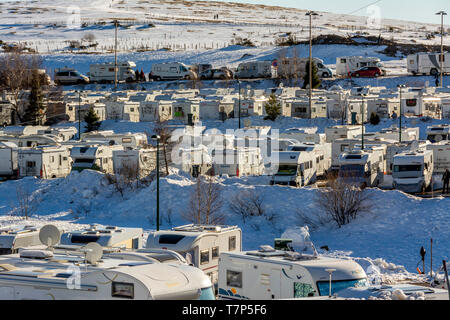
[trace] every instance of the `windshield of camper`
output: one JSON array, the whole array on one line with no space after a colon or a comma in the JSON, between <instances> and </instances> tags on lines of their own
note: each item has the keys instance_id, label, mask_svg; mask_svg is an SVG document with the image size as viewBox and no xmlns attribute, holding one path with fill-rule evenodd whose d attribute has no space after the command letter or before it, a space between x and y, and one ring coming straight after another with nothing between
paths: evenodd
<instances>
[{"instance_id":1,"label":"windshield of camper","mask_svg":"<svg viewBox=\"0 0 450 320\"><path fill-rule=\"evenodd\" d=\"M354 164L347 164L349 165L344 165L340 166L339 172L339 176L342 177L361 176L365 175L364 174L364 165Z\"/></svg>"},{"instance_id":2,"label":"windshield of camper","mask_svg":"<svg viewBox=\"0 0 450 320\"><path fill-rule=\"evenodd\" d=\"M394 172L413 172L422 171L422 165L394 165Z\"/></svg>"},{"instance_id":3,"label":"windshield of camper","mask_svg":"<svg viewBox=\"0 0 450 320\"><path fill-rule=\"evenodd\" d=\"M287 175L296 175L297 171L297 165L279 165L279 167L278 171L276 175L280 176Z\"/></svg>"},{"instance_id":4,"label":"windshield of camper","mask_svg":"<svg viewBox=\"0 0 450 320\"><path fill-rule=\"evenodd\" d=\"M431 134L427 136L427 140L428 140L433 143L438 142L445 140L449 140L450 136L448 136L445 134Z\"/></svg>"},{"instance_id":5,"label":"windshield of camper","mask_svg":"<svg viewBox=\"0 0 450 320\"><path fill-rule=\"evenodd\" d=\"M205 288L201 289L201 294L198 300L215 300L215 296L214 292L213 287L207 287L209 288Z\"/></svg>"},{"instance_id":6,"label":"windshield of camper","mask_svg":"<svg viewBox=\"0 0 450 320\"><path fill-rule=\"evenodd\" d=\"M332 295L336 293L341 290L353 287L364 287L368 285L367 280L368 279L360 279L356 280L334 281L331 282L331 293ZM329 281L318 281L317 284L320 296L325 296L329 295Z\"/></svg>"}]
</instances>

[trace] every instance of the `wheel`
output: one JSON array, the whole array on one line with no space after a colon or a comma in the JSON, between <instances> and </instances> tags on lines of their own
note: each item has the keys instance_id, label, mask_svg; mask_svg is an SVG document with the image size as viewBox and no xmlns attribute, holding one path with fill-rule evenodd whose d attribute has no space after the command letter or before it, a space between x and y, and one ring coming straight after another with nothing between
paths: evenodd
<instances>
[{"instance_id":1,"label":"wheel","mask_svg":"<svg viewBox=\"0 0 450 320\"><path fill-rule=\"evenodd\" d=\"M430 75L434 76L438 74L438 70L434 68L430 70Z\"/></svg>"},{"instance_id":2,"label":"wheel","mask_svg":"<svg viewBox=\"0 0 450 320\"><path fill-rule=\"evenodd\" d=\"M322 75L323 78L328 78L329 76L330 75L326 72L325 71Z\"/></svg>"},{"instance_id":3,"label":"wheel","mask_svg":"<svg viewBox=\"0 0 450 320\"><path fill-rule=\"evenodd\" d=\"M188 75L187 75L183 78L186 80L190 80L190 76Z\"/></svg>"},{"instance_id":4,"label":"wheel","mask_svg":"<svg viewBox=\"0 0 450 320\"><path fill-rule=\"evenodd\" d=\"M374 73L376 74L373 76L378 77L381 75L379 73Z\"/></svg>"},{"instance_id":5,"label":"wheel","mask_svg":"<svg viewBox=\"0 0 450 320\"><path fill-rule=\"evenodd\" d=\"M162 80L160 76L158 76L154 79L157 81L161 81Z\"/></svg>"},{"instance_id":6,"label":"wheel","mask_svg":"<svg viewBox=\"0 0 450 320\"><path fill-rule=\"evenodd\" d=\"M359 78L360 76L360 74L358 73L354 75L356 76L355 77Z\"/></svg>"}]
</instances>

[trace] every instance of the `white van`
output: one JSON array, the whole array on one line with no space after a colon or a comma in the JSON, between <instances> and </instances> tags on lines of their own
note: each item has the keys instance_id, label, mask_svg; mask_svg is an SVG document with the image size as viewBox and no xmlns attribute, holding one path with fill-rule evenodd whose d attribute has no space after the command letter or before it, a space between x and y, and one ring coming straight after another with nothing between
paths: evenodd
<instances>
[{"instance_id":1,"label":"white van","mask_svg":"<svg viewBox=\"0 0 450 320\"><path fill-rule=\"evenodd\" d=\"M358 186L377 187L383 180L384 170L384 156L383 156L385 148L373 146L373 147L362 150L354 150L342 153L339 158L339 179L347 183L355 184Z\"/></svg>"},{"instance_id":2,"label":"white van","mask_svg":"<svg viewBox=\"0 0 450 320\"><path fill-rule=\"evenodd\" d=\"M396 155L393 159L393 187L408 193L417 193L426 191L430 187L433 173L433 151L429 150L423 150L425 151L406 152Z\"/></svg>"},{"instance_id":3,"label":"white van","mask_svg":"<svg viewBox=\"0 0 450 320\"><path fill-rule=\"evenodd\" d=\"M278 171L272 176L271 185L286 185L298 187L302 187L315 182L317 178L316 161L313 152L305 151L288 151L284 152L279 152L278 155L279 162L278 167Z\"/></svg>"},{"instance_id":4,"label":"white van","mask_svg":"<svg viewBox=\"0 0 450 320\"><path fill-rule=\"evenodd\" d=\"M336 76L346 76L350 73L354 72L364 67L377 67L383 69L383 66L380 59L375 57L351 56L346 56L342 57L338 57L336 60Z\"/></svg>"},{"instance_id":5,"label":"white van","mask_svg":"<svg viewBox=\"0 0 450 320\"><path fill-rule=\"evenodd\" d=\"M18 157L19 161L19 171L21 177L28 176L35 176L46 179L65 177L71 172L71 163L70 152L66 147L60 146L40 146L35 148L23 148L19 149Z\"/></svg>"},{"instance_id":6,"label":"white van","mask_svg":"<svg viewBox=\"0 0 450 320\"><path fill-rule=\"evenodd\" d=\"M190 80L197 79L197 74L193 71L186 65L182 63L176 62L170 63L162 63L152 64L151 69L150 78L155 81L168 80Z\"/></svg>"},{"instance_id":7,"label":"white van","mask_svg":"<svg viewBox=\"0 0 450 320\"><path fill-rule=\"evenodd\" d=\"M73 68L69 68L65 67L66 68L56 68L55 70L54 79L55 83L60 85L81 84L88 84L90 79L86 76L81 74Z\"/></svg>"},{"instance_id":8,"label":"white van","mask_svg":"<svg viewBox=\"0 0 450 320\"><path fill-rule=\"evenodd\" d=\"M123 150L123 146L115 145L112 146L108 145L91 145L89 146L76 146L71 149L70 155L73 160L72 170L78 171L80 172L86 169L89 169L111 174L114 173L113 160L113 150Z\"/></svg>"},{"instance_id":9,"label":"white van","mask_svg":"<svg viewBox=\"0 0 450 320\"><path fill-rule=\"evenodd\" d=\"M111 63L95 64L90 65L90 70L88 74L90 82L99 83L114 83L115 79L115 66L114 62L109 62ZM135 73L133 70L136 66L135 62L129 61L124 62L117 62L117 81L123 81L130 82L135 81Z\"/></svg>"}]
</instances>

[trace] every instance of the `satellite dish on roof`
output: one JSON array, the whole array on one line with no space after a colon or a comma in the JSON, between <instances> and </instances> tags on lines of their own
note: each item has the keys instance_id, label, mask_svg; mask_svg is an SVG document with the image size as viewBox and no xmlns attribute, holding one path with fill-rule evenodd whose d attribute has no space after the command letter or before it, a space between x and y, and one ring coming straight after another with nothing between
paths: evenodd
<instances>
[{"instance_id":1,"label":"satellite dish on roof","mask_svg":"<svg viewBox=\"0 0 450 320\"><path fill-rule=\"evenodd\" d=\"M80 250L85 253L85 257L87 261L91 264L95 264L99 261L103 254L103 249L98 243L94 242L90 242Z\"/></svg>"},{"instance_id":2,"label":"satellite dish on roof","mask_svg":"<svg viewBox=\"0 0 450 320\"><path fill-rule=\"evenodd\" d=\"M60 230L55 226L53 225L45 225L45 226L41 228L39 234L39 238L42 244L46 245L49 247L51 247L60 242L61 234Z\"/></svg>"}]
</instances>

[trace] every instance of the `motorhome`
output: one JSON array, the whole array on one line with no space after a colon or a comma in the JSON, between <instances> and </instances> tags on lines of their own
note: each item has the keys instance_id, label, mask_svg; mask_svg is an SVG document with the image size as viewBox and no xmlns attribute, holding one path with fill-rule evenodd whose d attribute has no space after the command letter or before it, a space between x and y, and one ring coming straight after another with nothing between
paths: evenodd
<instances>
[{"instance_id":1,"label":"motorhome","mask_svg":"<svg viewBox=\"0 0 450 320\"><path fill-rule=\"evenodd\" d=\"M79 172L88 169L99 171L110 174L114 173L113 158L113 151L118 150L123 150L123 146L117 145L102 145L94 144L87 146L75 146L70 150L70 157L73 159L72 170L79 171Z\"/></svg>"},{"instance_id":2,"label":"motorhome","mask_svg":"<svg viewBox=\"0 0 450 320\"><path fill-rule=\"evenodd\" d=\"M288 147L288 151L301 152L311 152L314 154L316 171L317 176L319 177L323 176L327 174L331 167L331 143L324 143L322 144L307 142L303 143Z\"/></svg>"},{"instance_id":3,"label":"motorhome","mask_svg":"<svg viewBox=\"0 0 450 320\"><path fill-rule=\"evenodd\" d=\"M81 140L84 142L105 142L111 145L120 145L124 147L132 148L136 148L145 146L148 142L147 135L144 133L133 133L129 132L121 133L116 133L111 130L107 130L103 131L94 131L81 134Z\"/></svg>"},{"instance_id":4,"label":"motorhome","mask_svg":"<svg viewBox=\"0 0 450 320\"><path fill-rule=\"evenodd\" d=\"M186 225L177 227L170 230L163 230L151 232L147 239L147 248L158 248L176 251L182 255L196 267L199 268L210 277L212 283L217 283L218 275L219 255L224 252L238 252L242 250L242 232L240 228L236 226L202 225L195 224Z\"/></svg>"},{"instance_id":5,"label":"motorhome","mask_svg":"<svg viewBox=\"0 0 450 320\"><path fill-rule=\"evenodd\" d=\"M113 83L116 78L115 65L114 61L109 63L97 64L91 64L88 74L90 82L97 83ZM123 81L130 82L135 81L135 73L133 70L136 66L135 62L129 61L124 62L117 62L117 81L121 82Z\"/></svg>"},{"instance_id":6,"label":"motorhome","mask_svg":"<svg viewBox=\"0 0 450 320\"><path fill-rule=\"evenodd\" d=\"M402 141L401 143L397 142L386 145L386 158L385 156L386 164L386 174L392 175L393 169L393 159L395 155L406 152L420 151L427 150L429 145L432 144L427 140L415 140L413 141Z\"/></svg>"},{"instance_id":7,"label":"motorhome","mask_svg":"<svg viewBox=\"0 0 450 320\"><path fill-rule=\"evenodd\" d=\"M443 141L449 141L450 139L450 125L446 124L441 124L443 125L436 125L427 127L426 133L427 135L427 140L428 140L433 143Z\"/></svg>"},{"instance_id":8,"label":"motorhome","mask_svg":"<svg viewBox=\"0 0 450 320\"><path fill-rule=\"evenodd\" d=\"M238 117L240 112L241 117L258 116L262 116L266 115L265 106L268 101L268 98L264 96L255 96L250 92L246 97L239 99L234 99L234 113L235 117Z\"/></svg>"},{"instance_id":9,"label":"motorhome","mask_svg":"<svg viewBox=\"0 0 450 320\"><path fill-rule=\"evenodd\" d=\"M124 175L129 178L137 178L141 179L148 176L150 173L156 169L156 149L150 149L138 148L140 149L135 149L113 150L113 160L114 172L115 174Z\"/></svg>"},{"instance_id":10,"label":"motorhome","mask_svg":"<svg viewBox=\"0 0 450 320\"><path fill-rule=\"evenodd\" d=\"M208 152L208 148L203 145L198 145L200 146L189 148L178 148L178 161L182 171L189 173L192 177L196 177L210 173L212 168L212 160Z\"/></svg>"},{"instance_id":11,"label":"motorhome","mask_svg":"<svg viewBox=\"0 0 450 320\"><path fill-rule=\"evenodd\" d=\"M76 69L72 68L68 68L67 67L63 68L57 68L55 69L54 78L55 83L60 85L81 84L88 84L89 82L89 78L79 73Z\"/></svg>"},{"instance_id":12,"label":"motorhome","mask_svg":"<svg viewBox=\"0 0 450 320\"><path fill-rule=\"evenodd\" d=\"M264 164L260 148L250 147L241 147L233 148L216 148L211 151L211 156L213 164L213 171L215 175L218 175L239 176L237 177L251 175L255 176L264 174Z\"/></svg>"},{"instance_id":13,"label":"motorhome","mask_svg":"<svg viewBox=\"0 0 450 320\"><path fill-rule=\"evenodd\" d=\"M172 119L179 120L188 125L192 125L196 123L200 120L199 116L200 110L200 100L196 99L179 99L172 102Z\"/></svg>"},{"instance_id":14,"label":"motorhome","mask_svg":"<svg viewBox=\"0 0 450 320\"><path fill-rule=\"evenodd\" d=\"M283 58L279 63L277 70L278 77L285 78L297 78L302 79L307 73L307 67L309 63L309 58L302 58L294 57L292 58ZM323 60L316 58L312 58L313 62L317 68L317 75L322 78L329 78L333 76L331 69L325 66Z\"/></svg>"},{"instance_id":15,"label":"motorhome","mask_svg":"<svg viewBox=\"0 0 450 320\"><path fill-rule=\"evenodd\" d=\"M408 152L401 153L394 156L393 165L393 187L408 193L417 193L426 191L430 188L432 179L434 162L433 159L433 151L429 150L424 151Z\"/></svg>"},{"instance_id":16,"label":"motorhome","mask_svg":"<svg viewBox=\"0 0 450 320\"><path fill-rule=\"evenodd\" d=\"M42 135L50 135L59 137L63 141L67 141L72 139L76 136L78 132L78 128L71 126L67 126L69 127L54 127L46 129L42 129L37 131L37 134Z\"/></svg>"},{"instance_id":17,"label":"motorhome","mask_svg":"<svg viewBox=\"0 0 450 320\"><path fill-rule=\"evenodd\" d=\"M155 81L168 80L190 80L197 79L198 75L186 65L182 63L176 62L171 62L169 63L158 63L152 64L151 69L150 78Z\"/></svg>"},{"instance_id":18,"label":"motorhome","mask_svg":"<svg viewBox=\"0 0 450 320\"><path fill-rule=\"evenodd\" d=\"M335 140L344 138L349 139L355 138L356 136L361 134L363 130L365 133L365 128L357 125L336 125L338 126L334 126L325 128L326 140L327 143L331 143Z\"/></svg>"},{"instance_id":19,"label":"motorhome","mask_svg":"<svg viewBox=\"0 0 450 320\"><path fill-rule=\"evenodd\" d=\"M367 113L370 117L374 113L380 117L386 119L391 117L394 112L398 115L400 111L400 100L396 98L382 97L379 96L377 97L367 99Z\"/></svg>"},{"instance_id":20,"label":"motorhome","mask_svg":"<svg viewBox=\"0 0 450 320\"><path fill-rule=\"evenodd\" d=\"M326 135L322 133L317 133L317 127L313 128L291 128L284 130L284 132L279 133L280 138L284 138L297 140L300 143L305 143L305 142L318 144L322 144L326 143Z\"/></svg>"},{"instance_id":21,"label":"motorhome","mask_svg":"<svg viewBox=\"0 0 450 320\"><path fill-rule=\"evenodd\" d=\"M431 150L433 153L433 174L438 175L442 175L448 168L450 171L450 141L442 141L426 145L426 150Z\"/></svg>"},{"instance_id":22,"label":"motorhome","mask_svg":"<svg viewBox=\"0 0 450 320\"><path fill-rule=\"evenodd\" d=\"M11 226L0 228L0 255L7 254L16 253L20 250L18 249L34 246L42 244L39 239L39 228L29 225L14 225L16 226Z\"/></svg>"},{"instance_id":23,"label":"motorhome","mask_svg":"<svg viewBox=\"0 0 450 320\"><path fill-rule=\"evenodd\" d=\"M139 111L139 119L142 123L144 121L159 122L163 122L172 119L172 108L173 100L156 100L154 101L150 101L140 102Z\"/></svg>"},{"instance_id":24,"label":"motorhome","mask_svg":"<svg viewBox=\"0 0 450 320\"><path fill-rule=\"evenodd\" d=\"M71 159L69 150L64 146L41 146L33 148L21 148L18 153L19 173L20 177L33 176L39 177L43 179L48 179L65 177L71 172Z\"/></svg>"},{"instance_id":25,"label":"motorhome","mask_svg":"<svg viewBox=\"0 0 450 320\"><path fill-rule=\"evenodd\" d=\"M106 119L111 120L122 120L132 122L140 122L140 111L139 113L140 102L126 101L118 100L120 101L105 101Z\"/></svg>"},{"instance_id":26,"label":"motorhome","mask_svg":"<svg viewBox=\"0 0 450 320\"><path fill-rule=\"evenodd\" d=\"M11 142L0 142L0 179L17 179L19 176L18 153L18 149L17 145Z\"/></svg>"},{"instance_id":27,"label":"motorhome","mask_svg":"<svg viewBox=\"0 0 450 320\"><path fill-rule=\"evenodd\" d=\"M231 300L265 300L303 298L326 296L347 288L358 286L368 286L367 277L362 267L353 260L336 259L319 255L273 249L271 246L261 246L259 250L239 252L224 252L220 254L218 290L218 299Z\"/></svg>"},{"instance_id":28,"label":"motorhome","mask_svg":"<svg viewBox=\"0 0 450 320\"><path fill-rule=\"evenodd\" d=\"M351 56L347 56L343 57L338 57L336 60L336 76L346 76L353 72L357 71L364 67L376 67L383 68L383 66L380 59L375 57Z\"/></svg>"},{"instance_id":29,"label":"motorhome","mask_svg":"<svg viewBox=\"0 0 450 320\"><path fill-rule=\"evenodd\" d=\"M412 54L407 56L407 72L416 75L420 74L425 75L431 75L435 76L441 72L441 53L431 53L420 53ZM443 73L450 73L450 53L444 53L443 68Z\"/></svg>"},{"instance_id":30,"label":"motorhome","mask_svg":"<svg viewBox=\"0 0 450 320\"><path fill-rule=\"evenodd\" d=\"M304 118L308 119L319 118L327 118L327 101L322 97L313 97L310 105L309 99L305 97L300 98L285 99L282 104L282 115L288 117Z\"/></svg>"},{"instance_id":31,"label":"motorhome","mask_svg":"<svg viewBox=\"0 0 450 320\"><path fill-rule=\"evenodd\" d=\"M383 181L384 169L383 149L379 147L369 147L362 150L354 149L349 152L342 153L339 157L339 179L346 183L355 184L359 186L376 187Z\"/></svg>"},{"instance_id":32,"label":"motorhome","mask_svg":"<svg viewBox=\"0 0 450 320\"><path fill-rule=\"evenodd\" d=\"M235 73L235 78L239 79L252 78L272 78L272 61L254 61L252 62L244 62L239 64L237 69Z\"/></svg>"},{"instance_id":33,"label":"motorhome","mask_svg":"<svg viewBox=\"0 0 450 320\"><path fill-rule=\"evenodd\" d=\"M90 243L83 247L77 246L73 248L57 249L50 247L44 249L22 250L16 254L0 256L0 300L166 300L214 300L214 289L210 280L202 271L195 267L179 263L162 263L144 253L134 253L131 259L125 258L130 256L129 252L115 253L113 257L103 253L102 247L96 243ZM57 237L52 235L49 239L53 245ZM137 261L138 255L141 261Z\"/></svg>"},{"instance_id":34,"label":"motorhome","mask_svg":"<svg viewBox=\"0 0 450 320\"><path fill-rule=\"evenodd\" d=\"M96 242L103 247L115 247L127 249L139 249L143 247L143 228L126 228L114 226L108 226L104 227L95 225L91 225L88 228L80 230L69 231L61 234L60 245L85 245L92 242Z\"/></svg>"},{"instance_id":35,"label":"motorhome","mask_svg":"<svg viewBox=\"0 0 450 320\"><path fill-rule=\"evenodd\" d=\"M374 140L379 139L399 141L400 137L400 131L398 127L392 127L388 128L384 128L377 132L367 132L363 135L365 139ZM418 127L410 128L406 127L402 127L401 132L401 142L414 141L419 140L420 128ZM360 134L355 137L357 139L361 139L362 135Z\"/></svg>"},{"instance_id":36,"label":"motorhome","mask_svg":"<svg viewBox=\"0 0 450 320\"><path fill-rule=\"evenodd\" d=\"M402 95L401 106L403 116L404 115L408 115L421 117L426 116L433 118L440 119L442 118L442 102L440 97L436 96L419 94L416 92L409 92Z\"/></svg>"},{"instance_id":37,"label":"motorhome","mask_svg":"<svg viewBox=\"0 0 450 320\"><path fill-rule=\"evenodd\" d=\"M272 178L271 183L273 185L286 185L298 187L302 187L315 182L317 178L317 173L316 160L313 152L307 151L287 151L278 153L278 169Z\"/></svg>"}]
</instances>

